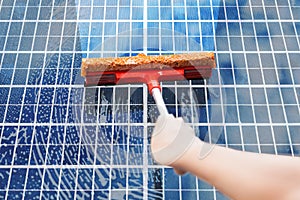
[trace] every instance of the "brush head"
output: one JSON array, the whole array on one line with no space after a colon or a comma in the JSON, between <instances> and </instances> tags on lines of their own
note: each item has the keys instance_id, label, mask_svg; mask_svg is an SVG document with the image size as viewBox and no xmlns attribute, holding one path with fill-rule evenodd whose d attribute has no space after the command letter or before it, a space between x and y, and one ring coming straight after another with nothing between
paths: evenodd
<instances>
[{"instance_id":1,"label":"brush head","mask_svg":"<svg viewBox=\"0 0 300 200\"><path fill-rule=\"evenodd\" d=\"M202 52L198 53L157 56L148 56L141 54L131 57L109 58L88 58L82 60L81 74L85 79L85 86L108 85L140 83L146 83L150 92L155 87L159 87L159 82L162 81L190 80L195 79L206 79L210 77L212 72L212 68L215 68L215 63L214 54L210 52Z\"/></svg>"}]
</instances>

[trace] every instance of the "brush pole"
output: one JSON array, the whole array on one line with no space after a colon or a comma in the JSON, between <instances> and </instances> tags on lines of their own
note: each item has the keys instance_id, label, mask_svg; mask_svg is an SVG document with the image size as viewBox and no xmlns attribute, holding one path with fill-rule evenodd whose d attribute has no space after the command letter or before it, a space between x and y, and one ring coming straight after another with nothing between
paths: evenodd
<instances>
[{"instance_id":1,"label":"brush pole","mask_svg":"<svg viewBox=\"0 0 300 200\"><path fill-rule=\"evenodd\" d=\"M168 114L168 111L165 104L163 99L162 96L161 92L159 88L152 88L152 95L155 101L159 111L161 115L165 115Z\"/></svg>"}]
</instances>

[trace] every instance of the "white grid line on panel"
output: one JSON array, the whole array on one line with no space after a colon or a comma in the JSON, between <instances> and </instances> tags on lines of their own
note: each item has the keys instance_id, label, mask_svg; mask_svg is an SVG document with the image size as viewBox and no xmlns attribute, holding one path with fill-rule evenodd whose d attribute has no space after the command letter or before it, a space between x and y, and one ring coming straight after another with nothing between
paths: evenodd
<instances>
[{"instance_id":1,"label":"white grid line on panel","mask_svg":"<svg viewBox=\"0 0 300 200\"><path fill-rule=\"evenodd\" d=\"M81 5L81 7L88 7L92 6L99 7L105 7L102 5L94 5L90 4L92 5ZM277 5L277 7L284 8L288 8L290 6L288 5ZM209 5L204 5L201 7L219 7L215 5L207 6ZM267 5L264 7L273 8L271 7L276 7L275 5ZM14 6L4 5L1 7L12 7ZM25 7L21 5L20 5L16 5L13 7ZM132 7L143 7L140 5L135 5ZM240 7L248 7L250 6L244 5L238 6ZM225 6L228 7L235 7L237 6L227 5ZM28 7L38 7L33 5L32 5L28 5ZM183 7L180 5L174 5L174 7ZM120 5L120 7L127 7L127 5ZM253 7L260 7L260 5L253 5ZM77 6L71 5L67 5L70 7L75 7ZM196 5L188 5L191 7L196 7ZM293 7L300 7L299 5L293 5ZM52 6L46 5L42 6L45 7L50 7ZM75 3L78 4L78 0L76 0ZM151 7L158 7L156 6L148 6ZM165 7L169 7L167 6L162 6ZM113 7L115 6L110 6Z\"/></svg>"},{"instance_id":2,"label":"white grid line on panel","mask_svg":"<svg viewBox=\"0 0 300 200\"><path fill-rule=\"evenodd\" d=\"M113 101L112 108L112 132L110 148L111 147L110 151L111 150L110 160L109 177L111 177L112 177L113 160L113 146L114 140L113 140L115 132L115 130L114 130L116 125L115 124L115 117L116 103L115 105L116 101L116 96L115 98L116 92L116 88L113 88L112 99L113 97L112 103ZM108 187L109 193L109 199L111 199L112 193L112 179L110 178L109 181L109 189Z\"/></svg>"},{"instance_id":3,"label":"white grid line on panel","mask_svg":"<svg viewBox=\"0 0 300 200\"><path fill-rule=\"evenodd\" d=\"M147 118L148 112L147 114L148 101L147 103L148 97L148 90L147 86L143 83L143 123L144 127L143 134L143 169L142 173L143 181L143 198L144 200L148 199L148 188L147 186L149 177L148 176L148 169L149 165L148 160L148 133ZM143 17L143 50L145 54L147 53L148 39L147 26L148 28L148 4L147 0L144 0ZM130 27L130 30L132 30L132 27ZM132 50L131 46L130 44L130 49Z\"/></svg>"},{"instance_id":4,"label":"white grid line on panel","mask_svg":"<svg viewBox=\"0 0 300 200\"><path fill-rule=\"evenodd\" d=\"M80 115L82 125L80 127L79 135L78 150L77 165L80 165L81 150L82 142L82 138L83 128L85 125L83 121L84 119L84 101L83 99L82 104ZM82 169L79 167L77 168L76 169L75 185L74 192L74 200L76 200L77 192L81 189L78 189L79 185L78 184L80 178L79 175L79 169ZM84 87L83 96L84 98L86 94L86 90Z\"/></svg>"},{"instance_id":5,"label":"white grid line on panel","mask_svg":"<svg viewBox=\"0 0 300 200\"><path fill-rule=\"evenodd\" d=\"M194 131L195 129L194 123L196 123L199 121L196 121L194 115L194 111L193 106L196 102L194 101L193 88L191 84L191 81L189 81L189 90L191 102L190 101L191 116L192 120L191 118L191 124L192 122L191 126L193 129ZM196 195L196 199L198 200L199 198L198 186L198 182L195 176L195 182L196 192L197 190ZM207 102L207 99L204 100ZM176 98L174 99L177 99L177 95ZM176 109L178 108L177 106ZM197 132L196 133L197 135Z\"/></svg>"},{"instance_id":6,"label":"white grid line on panel","mask_svg":"<svg viewBox=\"0 0 300 200\"><path fill-rule=\"evenodd\" d=\"M171 22L172 30L172 54L173 52L177 52L175 50L175 38L173 29L174 30L175 30L174 27L175 27L174 24L175 20L174 19L174 11L173 7L174 9L173 1L171 1L171 16L172 14L171 19L169 22ZM165 19L164 22L167 22ZM162 0L158 1L161 2L161 1Z\"/></svg>"},{"instance_id":7,"label":"white grid line on panel","mask_svg":"<svg viewBox=\"0 0 300 200\"><path fill-rule=\"evenodd\" d=\"M285 23L286 22L292 22L296 23L300 22L300 20L296 19L293 20L289 19L242 19L243 22L267 22L265 21L272 22L281 22ZM231 22L238 22L242 20L236 19L226 19L228 20L220 19L206 19L204 20L200 19L198 20L192 19L187 20L190 22L224 22L222 23ZM86 19L80 19L76 20L70 19L63 20L61 19L57 19L56 22L83 22L88 23L92 20ZM93 22L114 22L117 20L113 19L93 19ZM127 20L129 19L119 19L120 22L143 22L143 20L139 19L133 19ZM163 21L164 22L171 22L174 20L172 19L166 19L162 20L158 19L149 19L148 22L159 22ZM41 19L37 20L26 20L26 22L50 22L53 20L51 19ZM22 22L25 20L16 19L6 20L8 19L4 19L0 21L3 22ZM185 19L176 19L176 22L185 22Z\"/></svg>"},{"instance_id":8,"label":"white grid line on panel","mask_svg":"<svg viewBox=\"0 0 300 200\"><path fill-rule=\"evenodd\" d=\"M97 157L98 141L98 137L99 127L100 126L96 125L96 129L94 145L94 150L93 152L94 156L93 161L93 165L92 169L93 169L91 180L92 178L92 195L91 199L93 200L94 198L95 184L96 174L95 176L96 170ZM100 113L100 109L99 109L101 105L101 91L100 89L96 92L98 93L97 96L98 100L97 109L97 114L96 121L99 122ZM94 1L95 0L92 0L92 5Z\"/></svg>"},{"instance_id":9,"label":"white grid line on panel","mask_svg":"<svg viewBox=\"0 0 300 200\"><path fill-rule=\"evenodd\" d=\"M245 66L246 67L248 83L246 87L249 88L251 105L252 113L252 114L254 118L255 131L257 143L259 153L260 152L261 152L259 139L258 130L256 123L256 119L255 114L252 91L250 85L251 87L249 72L249 68L246 55L244 53ZM238 106L239 104L238 104L236 86L234 89L236 97L236 99L237 105L236 103L237 112L239 123L241 123ZM243 144L242 148L245 150L244 143L244 139L243 135L242 126L240 125L239 127L241 135L241 140ZM245 46L244 39L245 38L241 37L242 41L242 47L244 52L245 52ZM240 23L239 21L240 32L242 33L241 21ZM240 17L240 13L238 9L238 14ZM238 6L238 2L236 0L236 2ZM256 46L258 45L256 40ZM252 11L251 14L252 16ZM253 26L254 28L254 23ZM253 16L252 17L253 19Z\"/></svg>"},{"instance_id":10,"label":"white grid line on panel","mask_svg":"<svg viewBox=\"0 0 300 200\"><path fill-rule=\"evenodd\" d=\"M186 0L184 0L184 7L185 11L184 11L185 13L184 18L185 16L184 22L185 20L185 36L186 46L186 50L189 51L189 41L188 37L189 39L188 29L188 25L187 20L188 22L187 17L187 11Z\"/></svg>"},{"instance_id":11,"label":"white grid line on panel","mask_svg":"<svg viewBox=\"0 0 300 200\"><path fill-rule=\"evenodd\" d=\"M290 146L292 156L294 156L294 152L292 144L291 136L290 135L290 131L288 127L288 120L286 115L286 111L284 106L283 103L284 103L283 98L281 92L282 91L279 91L280 99L280 100L282 104L281 106L283 110L284 120L285 120ZM292 73L290 59L289 59L289 55L286 51L287 59L290 71L291 77L294 85L294 82ZM287 52L287 47L285 39L284 40L284 35L281 23L279 23L280 31L282 34L282 35L284 46ZM271 126L272 130L272 136L274 141L274 145L276 154L278 153L277 151L276 142L274 134L274 130L273 126ZM275 72L278 84L279 83L280 83L277 67L277 65L275 65ZM279 14L279 11L277 6L277 2L275 2L276 6L276 9ZM271 49L273 50L274 53L273 47L273 44L270 42ZM275 57L273 52L272 55L273 59L275 62ZM267 27L268 33L269 31L269 27ZM295 93L296 95L296 91L294 89ZM268 112L269 110L269 105L268 107ZM266 98L267 100L268 103L268 98ZM279 88L277 89L279 90ZM263 3L264 5L264 2Z\"/></svg>"},{"instance_id":12,"label":"white grid line on panel","mask_svg":"<svg viewBox=\"0 0 300 200\"><path fill-rule=\"evenodd\" d=\"M18 128L16 136L15 147L13 153L12 165L13 164L14 164L16 156L16 150L18 146L18 141L20 129L21 119L22 114L24 106L24 102L26 91L26 90L24 87L22 101L19 117L18 122ZM25 177L26 177L25 179L22 198L23 200L25 197L26 185L28 177L28 173L29 169L27 169L26 172ZM20 37L18 43L18 50L20 49L21 37L21 36L23 32L24 22L22 22L22 25L20 33ZM17 68L14 68L13 76L12 80L12 84L14 79L15 73L15 69ZM16 56L15 65L17 62L19 54L17 54ZM28 158L28 163L29 165L30 161ZM26 14L27 8L27 7L26 7L25 12ZM23 18L25 18L25 13L24 16ZM26 4L28 5L28 1ZM26 79L27 81L27 76ZM33 137L32 140L33 142ZM30 158L30 155L29 156Z\"/></svg>"},{"instance_id":13,"label":"white grid line on panel","mask_svg":"<svg viewBox=\"0 0 300 200\"><path fill-rule=\"evenodd\" d=\"M266 101L267 106L268 114L269 123L271 123L271 116L269 106L268 99L266 91L266 88L264 87L265 83L264 76L263 78L262 61L261 56L258 52L259 65L261 66L260 70L262 75L262 81L263 83L262 88L264 89L264 93ZM257 125L255 125L256 137L258 145L258 150L260 154L261 152L261 148L260 139L258 131ZM252 23L255 36L255 38L256 48L259 49L259 47L256 32L256 28L254 22ZM253 20L254 18L252 8L250 5L251 12L251 16ZM274 143L274 136L273 131L272 129L272 134L273 146L275 146ZM254 120L255 124L257 124L256 121L256 117ZM253 97L251 97L251 100L253 100ZM255 113L253 110L253 114L255 115ZM277 152L276 148L275 151L276 152ZM251 6L251 1L250 4ZM254 109L253 107L252 109Z\"/></svg>"},{"instance_id":14,"label":"white grid line on panel","mask_svg":"<svg viewBox=\"0 0 300 200\"><path fill-rule=\"evenodd\" d=\"M116 38L115 50L119 49L118 48L119 38L118 32L119 34L119 2L118 0L117 13L116 22L115 20L116 24L116 34L115 38ZM115 53L115 57L119 56L118 55L116 51Z\"/></svg>"},{"instance_id":15,"label":"white grid line on panel","mask_svg":"<svg viewBox=\"0 0 300 200\"><path fill-rule=\"evenodd\" d=\"M144 84L143 91L143 128L144 126L143 135L143 175L143 199L147 199L148 197L148 187L146 187L148 183L148 178L149 180L148 173L149 164L148 161L148 125L147 121L148 111L147 113L148 107L148 89Z\"/></svg>"},{"instance_id":16,"label":"white grid line on panel","mask_svg":"<svg viewBox=\"0 0 300 200\"><path fill-rule=\"evenodd\" d=\"M204 50L203 49L202 44L201 29L201 25L200 20L201 22L200 6L199 1L197 1L197 6L198 10L197 14L198 20L197 24L198 23L199 38L200 47L200 51ZM214 40L214 47L216 47L216 44ZM213 27L213 31L215 31L214 29Z\"/></svg>"},{"instance_id":17,"label":"white grid line on panel","mask_svg":"<svg viewBox=\"0 0 300 200\"><path fill-rule=\"evenodd\" d=\"M271 114L269 101L267 91L265 87L263 87L264 89L264 94L266 101L268 116L269 123L272 124L272 116ZM275 139L273 126L269 126L271 127L272 141L273 143L272 144L274 148L275 154L277 154L277 150L276 143ZM263 75L263 70L261 66L260 72L261 70L262 78L263 85L265 85L265 79ZM262 59L260 55L259 56L259 62L262 67ZM269 39L270 46L271 44L271 50L272 48L272 43ZM268 26L267 28L267 29L269 33ZM255 31L255 27L254 25L254 29ZM275 70L276 72L276 68L275 66ZM258 139L260 139L259 137ZM257 42L257 39L256 40ZM253 97L252 98L253 100Z\"/></svg>"},{"instance_id":18,"label":"white grid line on panel","mask_svg":"<svg viewBox=\"0 0 300 200\"><path fill-rule=\"evenodd\" d=\"M80 165L81 149L82 143L82 139L83 127L85 126L84 121L84 99L82 100L82 104L80 110L80 120L81 124L79 132L79 139L78 146L79 144L78 150L77 165ZM79 169L81 168L77 168L76 170L75 181L74 196L74 200L76 200L77 193L79 190L78 191L79 184L78 186L79 178ZM83 88L83 99L85 97L86 93L86 88ZM80 7L81 2L80 0L80 4L76 4L78 5L78 9L79 11ZM77 19L79 18L79 14L77 14ZM98 114L98 108L97 110L97 116Z\"/></svg>"},{"instance_id":19,"label":"white grid line on panel","mask_svg":"<svg viewBox=\"0 0 300 200\"><path fill-rule=\"evenodd\" d=\"M284 117L286 125L284 126L286 127L289 141L289 144L292 156L294 156L294 154L290 132L288 126L288 122L285 108L283 104L284 103L281 92L278 87L280 98L280 100L282 104L281 106L283 110ZM278 154L277 149L277 143L275 137L274 128L273 124L271 127L273 140L274 142L275 153ZM267 106L268 110L268 113L270 122L272 122L272 117L270 112L269 105ZM280 84L279 79L277 71L277 65L275 65L275 71L278 84L279 82ZM264 1L262 1L264 13L264 15L267 19L266 12L264 4ZM271 41L270 40L270 45L272 52L274 52L273 45ZM265 88L266 102L267 100L267 104L269 100ZM272 57L275 62L275 57L274 53L272 53ZM270 33L269 28L269 26L265 26L267 27L268 34ZM283 38L284 42L285 48L287 51L286 43L285 45L285 41ZM265 83L264 76L262 76L263 80L264 85ZM288 58L288 62L289 66L291 66L289 60ZM293 79L292 72L290 69L291 75L291 76ZM281 23L280 25L281 30L282 32ZM278 13L278 8L277 11ZM282 36L284 39L283 35ZM262 72L263 74L263 71ZM293 82L294 84L294 81Z\"/></svg>"},{"instance_id":20,"label":"white grid line on panel","mask_svg":"<svg viewBox=\"0 0 300 200\"><path fill-rule=\"evenodd\" d=\"M238 97L238 95L236 87L234 87L234 92L236 104L237 113L237 117L239 124L240 135L241 143L242 150L245 151L244 143L243 142L242 132L241 123L242 125L240 114L240 110L238 102L239 102ZM231 52L230 54L230 58L232 65L231 63L232 70L231 68L233 79L233 84L234 86L237 85L236 82L236 78L235 71L233 65L233 57ZM229 50L231 50L231 47L230 34L228 34L227 38L229 47ZM224 14L226 19L228 20L227 16L227 11L228 10L224 9ZM226 33L229 33L229 31L228 25L226 22ZM230 134L231 133L227 133L227 131L225 127L226 135ZM238 15L240 16L240 14L238 11ZM253 110L253 106L252 108L252 112L254 112ZM239 25L240 27L240 23L239 21ZM222 87L221 85L220 87ZM223 119L225 119L224 117Z\"/></svg>"},{"instance_id":21,"label":"white grid line on panel","mask_svg":"<svg viewBox=\"0 0 300 200\"><path fill-rule=\"evenodd\" d=\"M290 53L299 54L299 51L274 51L276 52L268 51L260 51L256 50L258 51L250 51L246 53L249 54L257 54L262 53L266 54L277 53L285 53L289 54ZM93 53L99 53L103 52L108 53L128 53L128 51L116 51L102 50L104 51L99 50L97 51L93 51ZM231 54L244 53L246 52L240 51L232 51L228 50L230 51L213 51L211 52L220 53L226 53ZM20 53L18 54L24 53L28 53L28 51L0 51L0 53ZM63 51L63 53L79 53L77 54L81 53L83 54L89 52L87 51ZM32 54L50 53L49 51L32 51ZM178 54L183 53L187 53L187 51L178 51L172 50L174 51L168 51L171 53L176 53ZM60 51L51 51L52 54L57 53L57 54L62 52ZM160 51L151 51L151 53L160 53ZM200 52L198 51L188 51L191 52ZM294 66L297 68L299 68L299 66ZM182 36L177 36L180 37ZM139 51L134 51L137 52ZM131 50L130 52L132 52ZM4 66L3 68L5 68Z\"/></svg>"},{"instance_id":22,"label":"white grid line on panel","mask_svg":"<svg viewBox=\"0 0 300 200\"><path fill-rule=\"evenodd\" d=\"M102 20L102 42L101 49L99 53L101 53L101 57L104 57L104 53L103 55L104 50L105 36L105 23L103 23L109 20ZM103 18L105 18L106 14L106 0L104 0L104 5L103 14ZM93 20L93 22L98 22L95 20ZM97 51L92 51L95 52ZM77 17L78 19L78 16Z\"/></svg>"},{"instance_id":23,"label":"white grid line on panel","mask_svg":"<svg viewBox=\"0 0 300 200\"><path fill-rule=\"evenodd\" d=\"M90 19L88 23L89 23L89 31L88 36L91 36L92 28L93 16L92 18L93 14L93 11L95 10L91 9L90 14ZM93 52L93 49L90 49L91 43L91 37L87 37L88 41L87 52L87 58L89 58L89 55L92 50ZM93 1L94 0L90 1L93 2ZM81 9L81 6L80 7Z\"/></svg>"},{"instance_id":24,"label":"white grid line on panel","mask_svg":"<svg viewBox=\"0 0 300 200\"><path fill-rule=\"evenodd\" d=\"M130 133L130 102L131 98L130 93L130 88L128 88L127 93L128 96L127 101L127 109L128 123L126 127L127 131L127 137L126 146L126 150L125 152L127 153L126 158L126 179L125 188L126 196L126 200L128 200L129 188L129 158L130 152L129 143L131 134Z\"/></svg>"},{"instance_id":25,"label":"white grid line on panel","mask_svg":"<svg viewBox=\"0 0 300 200\"><path fill-rule=\"evenodd\" d=\"M294 36L298 36L296 27L295 23L296 19L295 21L293 13L292 11L292 7L290 3L290 1L287 1L289 5L288 7L291 14L291 21L293 25L293 28L296 35ZM300 43L299 39L300 41L299 37L296 37L297 43L298 43L298 47L300 47Z\"/></svg>"},{"instance_id":26,"label":"white grid line on panel","mask_svg":"<svg viewBox=\"0 0 300 200\"><path fill-rule=\"evenodd\" d=\"M66 143L66 138L67 132L66 123L64 123L63 139L62 146L62 153L61 157L60 166L62 166L65 158L64 155ZM60 191L62 191L61 185L62 181L63 171L62 167L61 167L59 173L58 181L57 186L57 200L60 198ZM69 108L71 96L71 87L69 84L68 89L68 97L67 97L69 101L67 103L66 115L65 117L67 122L69 115ZM62 29L61 39L60 42L60 46L59 48L61 49L63 34L64 36L65 22L63 22ZM65 5L64 12L64 20L66 20L67 11L66 7L67 9L66 0L64 7ZM71 69L70 78L70 85L72 81L72 79L73 69L72 71ZM74 63L74 59L75 55L73 53L72 56L72 64ZM75 40L76 42L77 36L76 38L77 32L78 31L75 31ZM75 41L74 44L73 49L75 50L76 43ZM59 55L58 66L59 66L60 61L60 57ZM78 30L77 29L77 24L76 22L76 26L75 30ZM57 88L56 86L55 88Z\"/></svg>"},{"instance_id":27,"label":"white grid line on panel","mask_svg":"<svg viewBox=\"0 0 300 200\"><path fill-rule=\"evenodd\" d=\"M132 37L133 39L132 30L132 21L129 21L129 26L130 34L129 38L130 38L129 44L130 50L129 51L131 56L132 54ZM130 3L130 16L132 16L132 0Z\"/></svg>"},{"instance_id":28,"label":"white grid line on panel","mask_svg":"<svg viewBox=\"0 0 300 200\"><path fill-rule=\"evenodd\" d=\"M3 49L5 49L7 44L7 40L9 33L10 30L12 17L14 12L14 8L13 8L10 16L10 20L7 22L9 22L6 35L5 40L3 45ZM8 108L10 95L11 91L11 88L10 88L8 93L8 97L6 103L5 110L3 115L4 115L3 121L7 120L6 119L7 112ZM0 60L0 63L4 63L3 62L5 56L4 54ZM13 80L11 80L10 85L12 85ZM0 138L0 145L2 141L2 138ZM2 66L0 69L0 74L2 70ZM3 127L2 134L4 133L4 129ZM1 3L2 5L2 0ZM15 1L14 4L15 6ZM3 52L5 52L4 50ZM15 62L16 64L16 61Z\"/></svg>"},{"instance_id":29,"label":"white grid line on panel","mask_svg":"<svg viewBox=\"0 0 300 200\"><path fill-rule=\"evenodd\" d=\"M50 139L50 129L49 127L47 141L45 145L44 143L46 149L44 161L44 164L47 165L48 154ZM43 190L48 188L45 188L44 185L44 181L46 173L50 173L45 169L42 173L42 181L41 186L40 199L44 198L43 197ZM44 75L45 70L44 69L46 66L47 61L47 57L45 53L44 62L42 67L42 75L43 73L41 80L41 85L45 76ZM53 17L53 10L54 0L52 0L51 4L52 4L51 12L50 17L51 20ZM53 94L52 104L54 104L56 91L55 88ZM50 34L51 23L49 23L48 31L47 36L51 35ZM47 37L46 43L44 48L46 49L48 45L49 37ZM53 106L51 106L50 117L51 118L53 114ZM41 89L40 87L39 93L41 94ZM50 119L50 124L52 123L52 119ZM37 109L38 111L38 107L37 105ZM39 97L40 99L40 94ZM37 120L36 118L35 120Z\"/></svg>"},{"instance_id":30,"label":"white grid line on panel","mask_svg":"<svg viewBox=\"0 0 300 200\"><path fill-rule=\"evenodd\" d=\"M142 19L143 25L143 53L147 55L148 41L148 35L147 31L148 21L148 15L147 4L147 0L142 1L144 2L143 13L143 21ZM131 17L132 15L132 0L131 2ZM132 30L131 28L130 30Z\"/></svg>"},{"instance_id":31,"label":"white grid line on panel","mask_svg":"<svg viewBox=\"0 0 300 200\"><path fill-rule=\"evenodd\" d=\"M236 122L238 123L233 123L227 122L226 125L229 126L240 126L238 125L252 126L256 124L258 126L266 126L270 125L270 123L245 123L247 122L243 123ZM66 125L79 126L82 124L78 123L50 123L46 123L40 124L36 123L36 126L51 126L49 125L61 126ZM200 126L221 126L225 124L221 123L214 123L208 122L210 123L193 123L195 124L188 123L189 125ZM103 126L105 125L112 126L112 123L97 123L99 124L91 123L85 123L85 125L90 126L98 126L96 125ZM4 125L8 127L13 126L18 126L18 123L11 123L7 124L1 123L0 125L3 126L5 126ZM285 121L284 123L277 123L279 122L271 124L275 126L284 126L286 125ZM117 126L123 126L128 125L128 123L113 123ZM130 123L130 125L135 126L140 126L144 124L142 123ZM295 126L300 125L300 123L288 123L289 126ZM31 126L33 127L31 123L22 123L22 126ZM149 125L153 126L156 124L152 123L149 123ZM219 105L221 104L217 104L215 105Z\"/></svg>"},{"instance_id":32,"label":"white grid line on panel","mask_svg":"<svg viewBox=\"0 0 300 200\"><path fill-rule=\"evenodd\" d=\"M290 1L288 1L290 13L291 13L291 22L293 25L293 30L295 33L295 37L297 41L298 46L300 49L300 45L299 38L297 32L297 30L295 26L295 22L292 10L291 11ZM294 86L295 84L294 78L293 76L292 67L290 61L290 57L288 53L289 52L286 52L289 68L290 73L291 75L291 79ZM283 23L279 23L280 27L280 31L281 31L284 44L286 50L287 50L287 46L286 41L284 36L285 36L283 31L282 24ZM296 97L297 97L297 92L295 87L293 87L294 92L295 96ZM283 104L282 106L284 110L285 118L286 116L286 114L285 109ZM300 104L299 100L300 99L296 98L298 105ZM298 108L298 114L300 114L300 107L299 105ZM291 147L292 152L293 154L291 155L294 155L292 145ZM282 103L283 101L282 95L281 98ZM289 140L290 138L290 133L289 135ZM289 134L289 130L288 128L288 132ZM277 9L278 11L278 6ZM281 91L280 94L281 95ZM277 5L277 2L276 3Z\"/></svg>"},{"instance_id":33,"label":"white grid line on panel","mask_svg":"<svg viewBox=\"0 0 300 200\"><path fill-rule=\"evenodd\" d=\"M269 85L258 84L246 85L247 84L239 85L233 85L225 84L221 86L216 84L214 85L207 85L206 87L210 89L223 87L222 88L222 89L229 88L238 88L236 89L245 88L272 88L277 88L281 89L288 88L293 88L300 87L300 84L290 85L267 84ZM55 89L60 88L65 88L74 89L78 88L79 89L84 87L81 85L70 85L72 86L65 85L38 85L39 88L54 88L55 86ZM8 87L13 88L20 88L20 87L28 89L36 88L35 86L31 85L6 85L1 87L6 88ZM98 88L114 88L118 87L119 89L119 86L108 86L110 87L105 86L101 86ZM144 86L137 84L139 85L125 85L128 87L142 87ZM185 85L175 85L175 88L184 88L187 86ZM204 86L198 85L193 85L193 88L204 88ZM174 85L164 84L164 86L170 88L174 88ZM288 104L291 105L299 105L298 103L294 103L292 104ZM219 73L219 69L217 69L217 73ZM275 69L273 68L265 68L268 69ZM16 104L8 104L11 105L18 105ZM28 105L35 105L33 104L25 104ZM1 105L8 105L6 104L0 104ZM72 105L77 105L73 103ZM55 104L53 105L57 105L59 104ZM283 104L279 104L277 105L281 105ZM297 95L298 94L294 95L297 96Z\"/></svg>"},{"instance_id":34,"label":"white grid line on panel","mask_svg":"<svg viewBox=\"0 0 300 200\"><path fill-rule=\"evenodd\" d=\"M162 48L162 44L161 29L161 19L160 22L158 24L158 29L159 33L157 34L159 34L158 38L159 42L158 40L159 44L159 51L160 51L164 50ZM161 7L159 4L158 11L158 15L160 19L161 17ZM147 7L148 9L148 6L144 6ZM159 2L160 4L160 1ZM160 53L161 55L161 52Z\"/></svg>"},{"instance_id":35,"label":"white grid line on panel","mask_svg":"<svg viewBox=\"0 0 300 200\"><path fill-rule=\"evenodd\" d=\"M25 190L26 190L27 182L29 176L30 162L32 158L33 145L35 134L35 128L37 125L37 115L35 115L33 124L32 123L28 123L28 126L32 126L33 125L33 131L30 145L30 149L28 159L28 166L24 166L29 169L26 172L25 177L27 177L25 180L24 186L24 191ZM40 93L41 88L39 88L37 96L37 104L35 109L35 113L38 113L38 107L39 103ZM28 68L27 76L26 79L26 83L28 83L30 71L30 68ZM28 67L29 66L31 66L32 60L32 52L29 59ZM38 24L36 22L34 29L34 37L36 34L37 30L37 26ZM40 14L40 5L38 9L37 16L41 15ZM25 95L27 91L27 85L24 85ZM31 45L31 50L33 49L34 45L34 39ZM24 192L22 198L25 199L25 191ZM41 5L41 1L39 4ZM41 187L43 186L41 183ZM21 124L24 125L24 123ZM34 87L33 85L32 87ZM18 167L20 167L19 165ZM23 109L22 110L23 112Z\"/></svg>"},{"instance_id":36,"label":"white grid line on panel","mask_svg":"<svg viewBox=\"0 0 300 200\"><path fill-rule=\"evenodd\" d=\"M16 148L16 146L13 151L12 159L11 164L10 174L9 174L7 186L5 196L4 198L7 199L8 197L9 189L11 185L12 179L12 175L13 171L12 167L14 166L14 160ZM11 89L9 89L7 103L5 111L3 120L5 121L7 116L9 102L11 93ZM8 26L8 28L6 38L4 44L4 48L6 48L8 35L10 31L11 23L11 21ZM11 20L14 12L15 7L13 7L10 18ZM12 85L13 81L13 77L14 73L13 72L11 83L10 81L10 85ZM4 56L5 55L3 55L1 63L3 62ZM2 134L4 133L4 129L5 129L3 126ZM15 66L17 61L15 59L14 66ZM17 125L17 130L19 129L19 125ZM16 3L16 1L14 1L14 6ZM15 142L15 144L17 140L17 136ZM1 142L2 144L2 140L1 138ZM14 70L15 72L15 69ZM17 135L18 137L18 134Z\"/></svg>"},{"instance_id":37,"label":"white grid line on panel","mask_svg":"<svg viewBox=\"0 0 300 200\"><path fill-rule=\"evenodd\" d=\"M97 153L98 145L97 143L98 139L99 126L97 125L96 124L96 129L94 145L94 149L93 156L94 156L93 161L93 167L90 169L93 169L92 175L91 180L92 178L92 186L91 199L93 200L95 195L94 194L95 188L96 170ZM97 113L96 122L99 122L100 111L101 97L101 91L99 88L97 92L98 92L97 96L98 100L97 107ZM94 9L91 9L91 22L93 18L93 15ZM91 34L92 24L92 23L90 23L90 32ZM92 6L94 4L94 0L92 0L91 2ZM89 43L90 44L90 38L89 36L89 40L88 45ZM89 44L88 48L89 50L90 48L90 46ZM86 56L89 57L89 55Z\"/></svg>"}]
</instances>

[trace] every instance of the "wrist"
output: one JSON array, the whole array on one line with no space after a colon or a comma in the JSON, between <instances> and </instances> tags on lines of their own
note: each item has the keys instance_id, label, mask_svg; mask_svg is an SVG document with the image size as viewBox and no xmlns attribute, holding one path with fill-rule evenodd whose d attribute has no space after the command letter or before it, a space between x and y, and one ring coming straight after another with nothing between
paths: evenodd
<instances>
[{"instance_id":1,"label":"wrist","mask_svg":"<svg viewBox=\"0 0 300 200\"><path fill-rule=\"evenodd\" d=\"M198 138L195 135L190 145L186 149L184 153L175 161L177 162L172 163L171 167L179 168L183 170L187 171L190 164L192 160L199 159L200 151L201 153L204 144L205 143Z\"/></svg>"}]
</instances>

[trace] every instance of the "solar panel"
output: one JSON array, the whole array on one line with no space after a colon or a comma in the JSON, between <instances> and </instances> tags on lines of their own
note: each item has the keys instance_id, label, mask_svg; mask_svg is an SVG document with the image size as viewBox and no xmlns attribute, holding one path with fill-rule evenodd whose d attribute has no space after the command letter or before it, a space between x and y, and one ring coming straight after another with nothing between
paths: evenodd
<instances>
[{"instance_id":1,"label":"solar panel","mask_svg":"<svg viewBox=\"0 0 300 200\"><path fill-rule=\"evenodd\" d=\"M198 137L208 142L235 149L252 152L296 156L300 156L300 74L299 55L300 5L298 1L226 1L220 0L202 1L180 0L172 1L102 0L32 0L20 1L2 0L0 6L0 199L32 199L36 198L59 199L216 199L228 199L217 189L192 175L177 176L171 168L157 164L152 158L149 146L152 132L158 113L155 103L144 84L112 86L83 87L84 80L80 75L81 58L90 57L132 56L142 52L150 55L208 51L215 52L217 66L209 80L162 82L162 93L169 112L177 116L182 116L194 129Z\"/></svg>"}]
</instances>

